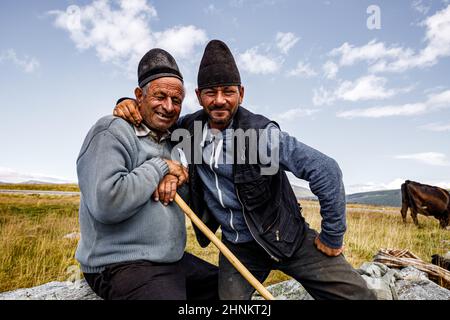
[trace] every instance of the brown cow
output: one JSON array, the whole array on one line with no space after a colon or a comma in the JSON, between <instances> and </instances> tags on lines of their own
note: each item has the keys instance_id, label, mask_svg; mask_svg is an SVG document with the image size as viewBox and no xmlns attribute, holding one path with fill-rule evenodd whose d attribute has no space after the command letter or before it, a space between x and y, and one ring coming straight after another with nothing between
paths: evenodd
<instances>
[{"instance_id":1,"label":"brown cow","mask_svg":"<svg viewBox=\"0 0 450 320\"><path fill-rule=\"evenodd\" d=\"M402 207L401 212L403 220L406 224L406 217L408 208L410 208L412 218L416 226L419 226L417 216L418 213L427 216L432 216L439 220L441 228L445 228L449 225L450 217L450 195L448 191L439 187L422 184L412 181L407 180L401 185L402 199Z\"/></svg>"}]
</instances>

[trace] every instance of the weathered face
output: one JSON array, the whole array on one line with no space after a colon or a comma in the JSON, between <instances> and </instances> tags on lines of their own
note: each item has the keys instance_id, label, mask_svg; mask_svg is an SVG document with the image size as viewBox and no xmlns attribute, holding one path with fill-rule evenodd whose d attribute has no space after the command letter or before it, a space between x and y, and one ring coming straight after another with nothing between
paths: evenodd
<instances>
[{"instance_id":1,"label":"weathered face","mask_svg":"<svg viewBox=\"0 0 450 320\"><path fill-rule=\"evenodd\" d=\"M184 98L184 88L182 83L179 79L172 77L163 77L150 82L145 95L141 88L136 88L135 93L139 110L145 124L150 128L159 133L165 133L177 120L181 110L182 102Z\"/></svg>"},{"instance_id":2,"label":"weathered face","mask_svg":"<svg viewBox=\"0 0 450 320\"><path fill-rule=\"evenodd\" d=\"M222 130L227 127L243 100L244 92L244 88L241 86L221 86L219 87L207 88L200 91L197 89L196 91L199 102L202 106L208 115L211 128Z\"/></svg>"}]
</instances>

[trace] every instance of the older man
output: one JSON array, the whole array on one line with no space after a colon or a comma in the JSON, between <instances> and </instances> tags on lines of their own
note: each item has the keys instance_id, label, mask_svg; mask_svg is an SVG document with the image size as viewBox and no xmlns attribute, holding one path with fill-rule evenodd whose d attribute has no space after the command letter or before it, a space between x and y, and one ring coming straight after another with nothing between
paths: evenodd
<instances>
[{"instance_id":1,"label":"older man","mask_svg":"<svg viewBox=\"0 0 450 320\"><path fill-rule=\"evenodd\" d=\"M206 47L199 69L197 94L198 100L203 109L180 119L177 126L187 129L193 137L199 122L203 131L201 144L192 139L192 149L201 148L202 162L198 163L192 159L189 169L190 181L190 204L208 226L214 231L220 226L222 230L222 240L227 246L260 281L264 281L272 269L280 270L298 280L315 299L375 299L373 293L369 291L363 279L342 256L344 234L346 230L345 211L345 195L341 171L336 161L299 141L280 129L276 123L261 115L254 114L241 106L244 96L244 88L241 84L240 74L230 50L223 41L213 40ZM321 206L322 226L320 234L310 228L301 215L301 211L285 172L289 171L299 178L309 181L312 192L318 197ZM219 294L221 299L249 299L254 289L221 254L219 261ZM238 129L261 132L258 141L266 141L256 145L256 153L260 155L256 164L248 161L253 155L250 144L245 144L239 156L233 159L243 159L244 163L220 161L227 152ZM140 119L132 99L121 101L114 112L139 126ZM262 161L266 153L278 153L280 170L267 174L267 162ZM210 242L196 228L198 242L205 247ZM241 151L234 147L235 155Z\"/></svg>"},{"instance_id":2,"label":"older man","mask_svg":"<svg viewBox=\"0 0 450 320\"><path fill-rule=\"evenodd\" d=\"M139 130L120 118L109 116L101 118L90 130L82 146L77 162L77 170L81 196L79 215L81 237L76 254L87 282L98 295L105 299L217 299L217 267L184 252L186 241L185 216L178 206L151 200L152 194L165 196L165 190L176 186L180 187L187 180L187 171L178 162L171 160L171 149L168 130L178 119L184 95L183 78L173 57L163 49L152 49L141 60L138 67L139 85L135 90L138 111L143 120Z\"/></svg>"}]
</instances>

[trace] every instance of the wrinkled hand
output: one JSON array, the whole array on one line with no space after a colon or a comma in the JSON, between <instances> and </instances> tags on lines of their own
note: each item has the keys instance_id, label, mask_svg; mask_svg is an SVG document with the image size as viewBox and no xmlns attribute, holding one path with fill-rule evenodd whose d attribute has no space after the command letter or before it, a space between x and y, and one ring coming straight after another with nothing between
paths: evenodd
<instances>
[{"instance_id":1,"label":"wrinkled hand","mask_svg":"<svg viewBox=\"0 0 450 320\"><path fill-rule=\"evenodd\" d=\"M142 121L142 117L139 112L137 102L133 99L127 99L117 104L113 111L113 115L121 118L129 122L134 124L136 126L140 126L140 125Z\"/></svg>"},{"instance_id":2,"label":"wrinkled hand","mask_svg":"<svg viewBox=\"0 0 450 320\"><path fill-rule=\"evenodd\" d=\"M319 239L319 237L318 235L315 239L314 243L319 251L320 251L326 255L332 257L337 256L342 253L344 248L343 247L335 249L327 246Z\"/></svg>"},{"instance_id":3,"label":"wrinkled hand","mask_svg":"<svg viewBox=\"0 0 450 320\"><path fill-rule=\"evenodd\" d=\"M176 194L177 189L178 179L175 175L167 174L160 182L153 194L153 197L155 201L160 201L165 205L167 206L170 202L173 202L173 200Z\"/></svg>"},{"instance_id":4,"label":"wrinkled hand","mask_svg":"<svg viewBox=\"0 0 450 320\"><path fill-rule=\"evenodd\" d=\"M168 174L175 176L178 180L177 185L178 187L188 181L188 177L189 177L187 168L177 161L172 160L164 159L166 162L169 168L169 170Z\"/></svg>"}]
</instances>

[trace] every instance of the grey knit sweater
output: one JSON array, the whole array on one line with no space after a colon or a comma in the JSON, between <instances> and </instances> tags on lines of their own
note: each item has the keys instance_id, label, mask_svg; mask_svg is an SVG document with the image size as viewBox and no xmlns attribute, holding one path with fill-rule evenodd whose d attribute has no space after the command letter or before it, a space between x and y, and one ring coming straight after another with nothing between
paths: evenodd
<instances>
[{"instance_id":1,"label":"grey knit sweater","mask_svg":"<svg viewBox=\"0 0 450 320\"><path fill-rule=\"evenodd\" d=\"M167 206L153 200L151 196L159 182L169 169L163 158L171 159L170 146L167 140L158 144L149 137L138 137L132 126L123 120L112 116L107 116L102 118L91 128L82 146L77 162L77 172L81 195L79 214L81 236L76 253L76 259L80 262L83 273L101 272L106 265L119 262L139 260L168 263L181 259L186 245L185 217L180 208L174 203Z\"/></svg>"}]
</instances>

